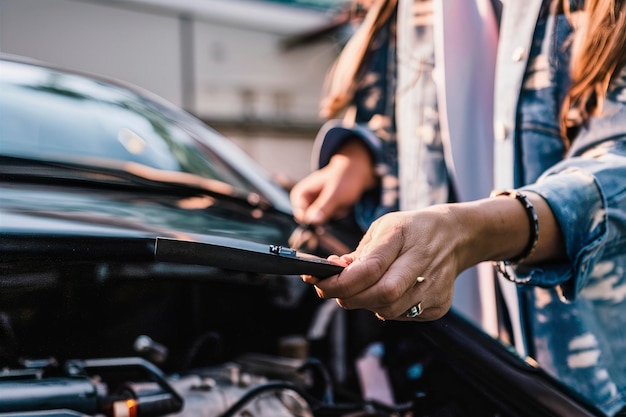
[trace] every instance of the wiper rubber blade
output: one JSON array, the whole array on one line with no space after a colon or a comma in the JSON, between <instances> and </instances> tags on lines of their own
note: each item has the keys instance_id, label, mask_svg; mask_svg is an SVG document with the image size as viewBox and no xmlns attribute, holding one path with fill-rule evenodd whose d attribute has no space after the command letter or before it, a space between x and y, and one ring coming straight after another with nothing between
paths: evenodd
<instances>
[{"instance_id":1,"label":"wiper rubber blade","mask_svg":"<svg viewBox=\"0 0 626 417\"><path fill-rule=\"evenodd\" d=\"M300 252L293 249L277 245L265 244L223 237L212 237L203 241L192 241L158 237L155 246L155 261L210 266L239 271L278 275L311 275L321 279L340 273L344 267L317 256Z\"/></svg>"}]
</instances>

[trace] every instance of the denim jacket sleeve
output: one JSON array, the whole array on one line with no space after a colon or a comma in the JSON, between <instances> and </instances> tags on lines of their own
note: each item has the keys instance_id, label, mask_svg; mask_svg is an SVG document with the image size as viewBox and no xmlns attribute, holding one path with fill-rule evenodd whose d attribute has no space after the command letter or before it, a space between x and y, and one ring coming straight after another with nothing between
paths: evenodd
<instances>
[{"instance_id":1,"label":"denim jacket sleeve","mask_svg":"<svg viewBox=\"0 0 626 417\"><path fill-rule=\"evenodd\" d=\"M530 278L529 283L544 287L559 286L565 299L574 299L587 283L598 267L609 262L615 266L614 270L618 271L626 267L626 255L624 251L626 224L626 130L617 120L626 120L626 103L615 101L607 101L604 110L604 116L592 119L588 127L577 138L569 156L542 175L537 182L523 188L541 195L548 202L562 231L569 261L558 264L544 264L527 268L520 266L516 272L520 278Z\"/></svg>"},{"instance_id":2,"label":"denim jacket sleeve","mask_svg":"<svg viewBox=\"0 0 626 417\"><path fill-rule=\"evenodd\" d=\"M382 153L382 140L371 130L364 126L357 124L347 125L343 120L328 120L322 127L318 133L314 147L313 158L313 162L314 168L321 168L328 164L331 158L344 143L352 138L361 141L370 151L373 157L375 165L383 162Z\"/></svg>"}]
</instances>

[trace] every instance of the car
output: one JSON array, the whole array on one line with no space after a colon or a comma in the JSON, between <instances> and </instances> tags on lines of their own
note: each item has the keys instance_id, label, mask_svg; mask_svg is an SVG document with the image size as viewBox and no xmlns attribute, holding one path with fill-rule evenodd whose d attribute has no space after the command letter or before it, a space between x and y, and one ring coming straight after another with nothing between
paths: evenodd
<instances>
[{"instance_id":1,"label":"car","mask_svg":"<svg viewBox=\"0 0 626 417\"><path fill-rule=\"evenodd\" d=\"M518 357L508 345L489 336L454 311L434 322L383 322L367 311L344 311L332 300L321 300L299 274L334 275L340 270L325 259L328 255L348 252L357 246L361 233L350 215L319 228L294 222L287 191L232 142L195 117L149 92L116 80L78 72L26 58L4 55L0 60L0 364L0 416L225 416L472 416L599 416L600 412L544 372L531 359Z\"/></svg>"}]
</instances>

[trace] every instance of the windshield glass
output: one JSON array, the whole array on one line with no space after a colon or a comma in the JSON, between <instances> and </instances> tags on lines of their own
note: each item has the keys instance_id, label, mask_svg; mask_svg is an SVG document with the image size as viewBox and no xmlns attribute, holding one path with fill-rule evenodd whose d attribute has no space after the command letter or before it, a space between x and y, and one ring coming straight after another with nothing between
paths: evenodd
<instances>
[{"instance_id":1,"label":"windshield glass","mask_svg":"<svg viewBox=\"0 0 626 417\"><path fill-rule=\"evenodd\" d=\"M192 134L166 117L164 113L157 111L149 102L130 90L94 79L27 64L2 61L0 67L0 155L57 161L74 160L78 157L92 157L137 163L156 169L189 173L227 183L245 192L255 192L252 186L218 156L205 146L200 146Z\"/></svg>"}]
</instances>

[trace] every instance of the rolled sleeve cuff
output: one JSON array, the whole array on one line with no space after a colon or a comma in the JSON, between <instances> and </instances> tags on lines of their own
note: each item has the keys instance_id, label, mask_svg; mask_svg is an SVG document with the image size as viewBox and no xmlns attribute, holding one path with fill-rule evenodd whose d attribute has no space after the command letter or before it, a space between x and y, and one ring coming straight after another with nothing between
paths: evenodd
<instances>
[{"instance_id":1,"label":"rolled sleeve cuff","mask_svg":"<svg viewBox=\"0 0 626 417\"><path fill-rule=\"evenodd\" d=\"M344 143L349 139L358 139L362 141L371 152L375 164L381 163L382 157L382 144L380 139L373 132L366 128L359 125L355 125L348 127L344 126L341 120L330 120L324 124L318 133L314 145L312 155L312 169L318 169L327 165L331 158Z\"/></svg>"},{"instance_id":2,"label":"rolled sleeve cuff","mask_svg":"<svg viewBox=\"0 0 626 417\"><path fill-rule=\"evenodd\" d=\"M530 266L522 265L517 268L516 273L519 278L526 279L529 284L545 287L559 286L563 295L568 300L573 300L589 278L603 243L607 238L608 231L607 205L601 190L593 175L582 170L569 168L555 175L545 176L536 183L522 188L525 190L539 194L549 205L562 231L567 255L569 259L568 262Z\"/></svg>"}]
</instances>

